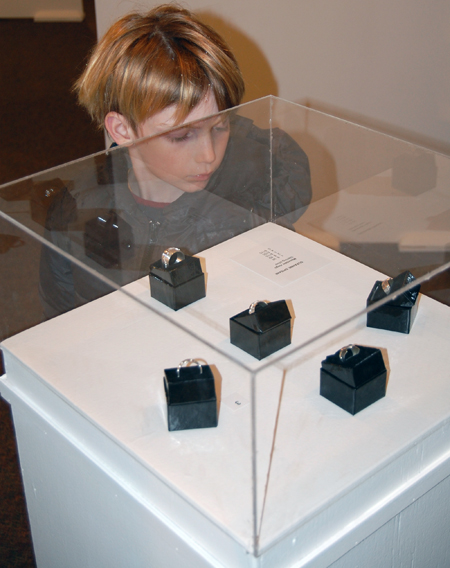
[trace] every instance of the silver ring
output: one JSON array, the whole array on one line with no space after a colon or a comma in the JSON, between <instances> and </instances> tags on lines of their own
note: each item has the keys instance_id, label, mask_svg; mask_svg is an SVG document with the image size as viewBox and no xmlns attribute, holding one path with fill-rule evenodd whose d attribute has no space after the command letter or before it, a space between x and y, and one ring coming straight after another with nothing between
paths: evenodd
<instances>
[{"instance_id":1,"label":"silver ring","mask_svg":"<svg viewBox=\"0 0 450 568\"><path fill-rule=\"evenodd\" d=\"M256 301L252 303L249 308L249 314L253 314L255 312L256 308L259 304L263 304L267 305L270 303L267 301Z\"/></svg>"},{"instance_id":2,"label":"silver ring","mask_svg":"<svg viewBox=\"0 0 450 568\"><path fill-rule=\"evenodd\" d=\"M358 346L353 344L350 344L340 349L339 354L339 358L342 362L356 355L360 352L360 350Z\"/></svg>"},{"instance_id":3,"label":"silver ring","mask_svg":"<svg viewBox=\"0 0 450 568\"><path fill-rule=\"evenodd\" d=\"M184 253L178 248L174 247L170 247L163 252L161 258L164 268L167 268L177 263L182 262L185 258Z\"/></svg>"},{"instance_id":4,"label":"silver ring","mask_svg":"<svg viewBox=\"0 0 450 568\"><path fill-rule=\"evenodd\" d=\"M393 279L391 278L385 279L387 280L382 281L381 286L386 295L388 295L391 289Z\"/></svg>"},{"instance_id":5,"label":"silver ring","mask_svg":"<svg viewBox=\"0 0 450 568\"><path fill-rule=\"evenodd\" d=\"M177 370L177 374L179 377L180 373L180 369L183 367L188 367L191 363L195 363L199 368L200 369L200 373L202 373L202 366L199 361L198 361L194 359L185 359L178 365Z\"/></svg>"}]
</instances>

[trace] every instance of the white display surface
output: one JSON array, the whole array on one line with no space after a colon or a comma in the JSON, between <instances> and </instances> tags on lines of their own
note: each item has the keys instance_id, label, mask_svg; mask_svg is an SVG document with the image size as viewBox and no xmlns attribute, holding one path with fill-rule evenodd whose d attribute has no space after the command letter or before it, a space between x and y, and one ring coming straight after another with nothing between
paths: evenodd
<instances>
[{"instance_id":1,"label":"white display surface","mask_svg":"<svg viewBox=\"0 0 450 568\"><path fill-rule=\"evenodd\" d=\"M315 560L326 566L380 526L448 474L450 399L448 334L449 308L421 295L417 317L410 335L365 328L364 314L301 349L297 348L364 309L366 299L379 273L295 233L270 223L199 254L207 277L207 297L175 313L150 297L146 277L126 287L127 291L154 308L153 312L118 291L3 342L7 372L0 385L4 398L18 397L51 423L88 457L145 505L176 524L178 531L199 547L212 566L303 566ZM388 372L387 396L353 417L319 395L319 370L322 359L350 342L382 348ZM221 403L218 428L168 433L162 371L187 358L203 359L214 368ZM258 300L287 300L293 317L292 344L260 362L229 343L229 318ZM271 242L288 242L309 259L320 258L320 263L294 280L280 283L242 265L242 258L269 247ZM256 432L258 561L249 553L254 552L252 495L251 372L256 372ZM209 346L169 322L173 321L208 342Z\"/></svg>"}]
</instances>

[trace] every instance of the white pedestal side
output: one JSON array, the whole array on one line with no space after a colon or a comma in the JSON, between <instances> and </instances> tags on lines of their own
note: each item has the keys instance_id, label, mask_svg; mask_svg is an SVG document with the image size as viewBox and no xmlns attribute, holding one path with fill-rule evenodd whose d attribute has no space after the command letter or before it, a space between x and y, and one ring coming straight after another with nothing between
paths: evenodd
<instances>
[{"instance_id":1,"label":"white pedestal side","mask_svg":"<svg viewBox=\"0 0 450 568\"><path fill-rule=\"evenodd\" d=\"M449 497L450 451L450 396L448 335L449 308L422 296L411 335L367 329L363 315L296 353L294 348L361 310L379 273L294 233L269 223L198 255L205 260L208 297L176 313L149 298L147 278L129 285L127 289L169 319L164 319L118 291L3 342L7 374L0 381L1 394L12 406L36 556L39 568L80 567L143 567L162 568L331 566L399 566L398 559L415 558L415 566L447 566L450 560L447 534L450 526L445 504ZM381 347L390 373L386 397L353 417L318 395L320 360L350 342ZM162 371L187 357L202 358L214 366L221 400L219 426L215 429L167 432ZM260 362L228 343L228 319L258 299L278 300L286 298L295 312L292 345ZM331 262L293 283L281 286L239 265L232 257L280 237ZM256 382L258 549L254 557L250 412L250 373L285 354L286 358L259 372ZM168 322L173 320L209 342L209 347ZM236 396L243 404L237 409L232 404ZM243 363L247 371L223 354Z\"/></svg>"}]
</instances>

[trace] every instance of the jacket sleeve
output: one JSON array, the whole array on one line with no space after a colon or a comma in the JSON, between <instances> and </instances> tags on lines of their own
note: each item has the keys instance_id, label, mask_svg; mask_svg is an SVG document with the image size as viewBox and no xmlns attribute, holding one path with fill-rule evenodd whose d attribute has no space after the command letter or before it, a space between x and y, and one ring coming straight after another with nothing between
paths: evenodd
<instances>
[{"instance_id":1,"label":"jacket sleeve","mask_svg":"<svg viewBox=\"0 0 450 568\"><path fill-rule=\"evenodd\" d=\"M272 199L271 206L271 220L278 220L285 216L287 226L299 218L311 201L311 179L309 163L307 155L294 139L281 129L277 128L272 129L272 139L270 143L270 131L257 128L253 125L250 135L260 144L271 147L272 184L271 189Z\"/></svg>"},{"instance_id":2,"label":"jacket sleeve","mask_svg":"<svg viewBox=\"0 0 450 568\"><path fill-rule=\"evenodd\" d=\"M41 251L39 292L45 318L48 319L75 308L75 299L72 263L57 251L43 243ZM50 243L66 252L70 252L70 242L66 235L68 225L76 216L76 201L68 191L64 189L54 200L49 207L46 220L44 238Z\"/></svg>"},{"instance_id":3,"label":"jacket sleeve","mask_svg":"<svg viewBox=\"0 0 450 568\"><path fill-rule=\"evenodd\" d=\"M232 202L254 213L265 220L273 220L285 217L286 225L290 225L300 216L311 200L311 183L309 161L304 151L288 134L279 128L269 129L262 129L254 125L250 119L234 115L231 120L231 133L225 157L207 189L211 192Z\"/></svg>"},{"instance_id":4,"label":"jacket sleeve","mask_svg":"<svg viewBox=\"0 0 450 568\"><path fill-rule=\"evenodd\" d=\"M288 135L279 129L274 129L273 136L273 163L272 190L274 198L274 208L273 215L275 219L286 215L290 222L297 220L311 201L311 177L308 157L299 145Z\"/></svg>"},{"instance_id":5,"label":"jacket sleeve","mask_svg":"<svg viewBox=\"0 0 450 568\"><path fill-rule=\"evenodd\" d=\"M54 250L48 246L42 245L40 264L40 274L39 291L41 302L43 308L45 319L49 319L75 308L75 297L72 267L71 262ZM63 235L46 230L45 237L49 242L61 248L65 248L65 243L60 242Z\"/></svg>"}]
</instances>

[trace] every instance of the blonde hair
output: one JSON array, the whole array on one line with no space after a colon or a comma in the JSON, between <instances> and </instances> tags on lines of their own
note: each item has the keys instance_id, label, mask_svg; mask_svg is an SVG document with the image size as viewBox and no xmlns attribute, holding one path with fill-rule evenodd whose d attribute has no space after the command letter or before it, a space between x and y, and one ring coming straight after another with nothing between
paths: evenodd
<instances>
[{"instance_id":1,"label":"blonde hair","mask_svg":"<svg viewBox=\"0 0 450 568\"><path fill-rule=\"evenodd\" d=\"M147 118L172 105L177 106L176 119L179 125L211 88L220 111L240 104L244 93L244 83L236 59L223 39L210 27L202 23L188 11L173 5L162 5L145 14L131 13L118 20L107 32L94 49L84 72L74 86L80 101L100 127L104 126L104 118L111 111L119 113L126 118L134 131Z\"/></svg>"}]
</instances>

